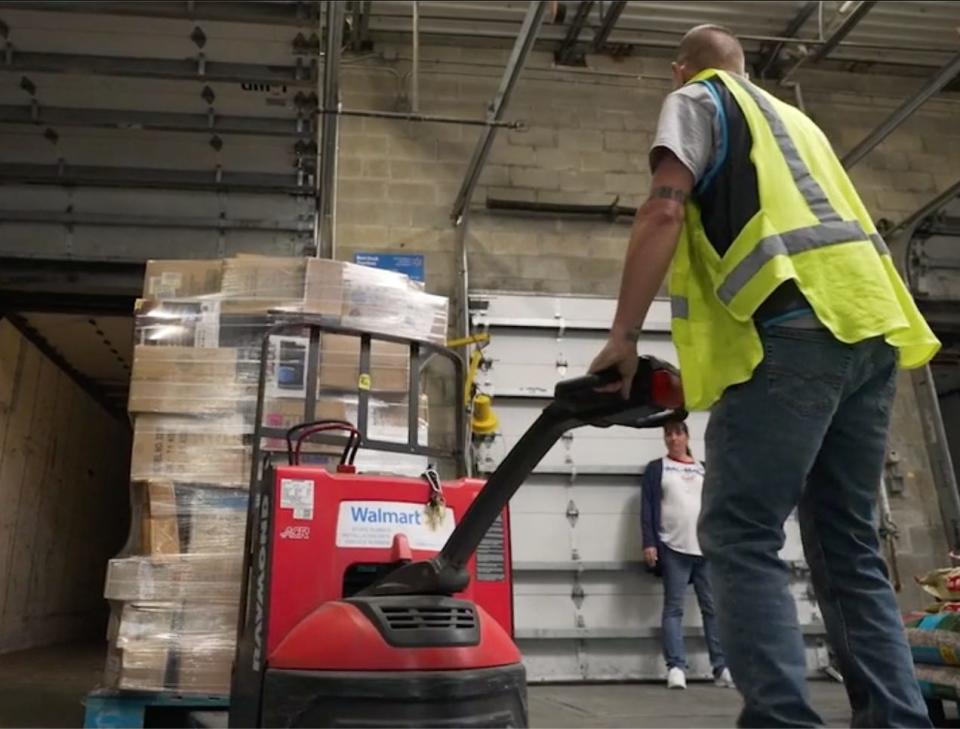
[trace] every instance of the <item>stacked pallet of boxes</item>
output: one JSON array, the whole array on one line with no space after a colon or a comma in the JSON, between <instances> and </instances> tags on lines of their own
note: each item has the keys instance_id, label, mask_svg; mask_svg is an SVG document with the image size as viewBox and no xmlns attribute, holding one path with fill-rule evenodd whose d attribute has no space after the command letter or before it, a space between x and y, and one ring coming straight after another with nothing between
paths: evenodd
<instances>
[{"instance_id":1,"label":"stacked pallet of boxes","mask_svg":"<svg viewBox=\"0 0 960 729\"><path fill-rule=\"evenodd\" d=\"M918 585L936 600L926 610L905 616L907 640L910 645L918 681L925 698L934 701L939 700L960 701L960 568L953 567L934 570L915 579Z\"/></svg>"},{"instance_id":2,"label":"stacked pallet of boxes","mask_svg":"<svg viewBox=\"0 0 960 729\"><path fill-rule=\"evenodd\" d=\"M277 311L310 313L342 326L443 343L447 325L447 299L430 295L403 275L328 260L240 256L230 259L206 261L153 261L148 264L144 298L137 303L135 351L129 405L135 428L131 466L131 530L126 548L109 566L104 595L112 605L106 682L119 689L227 694L236 630L256 399L263 338ZM408 423L409 354L406 346L374 341L371 353L368 437L406 442ZM302 329L270 337L264 425L286 428L303 420L307 339ZM356 421L360 339L324 332L317 376L317 417ZM356 462L361 470L422 470L423 464L362 450ZM325 464L336 457L328 446L309 445L309 459ZM426 402L420 403L420 438L428 439Z\"/></svg>"}]
</instances>

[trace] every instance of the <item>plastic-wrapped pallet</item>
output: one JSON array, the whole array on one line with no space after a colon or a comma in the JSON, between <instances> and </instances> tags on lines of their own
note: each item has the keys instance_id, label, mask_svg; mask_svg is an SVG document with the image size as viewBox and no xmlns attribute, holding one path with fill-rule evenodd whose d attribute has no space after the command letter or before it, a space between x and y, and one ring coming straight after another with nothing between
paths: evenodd
<instances>
[{"instance_id":1,"label":"plastic-wrapped pallet","mask_svg":"<svg viewBox=\"0 0 960 729\"><path fill-rule=\"evenodd\" d=\"M251 447L263 341L274 312L315 314L330 324L443 344L447 330L448 300L427 293L404 275L334 261L249 255L220 260L148 262L143 296L135 310L135 351L128 408L133 419L134 439L131 468L131 529L126 547L109 565L104 594L111 604L110 648L106 676L109 685L119 689L226 694L234 650L251 461ZM356 422L359 387L369 391L368 439L407 442L410 372L407 346L374 341L367 373L359 372L360 338L323 333L315 384L306 381L308 336L295 330L272 337L267 351L264 426L289 427L302 421L307 388L316 388L315 417ZM426 464L416 457L361 450L356 460L359 469L418 474ZM341 446L307 444L302 451L306 462L334 465ZM429 440L427 397L422 395L416 422L421 443ZM281 451L284 444L275 439L263 445Z\"/></svg>"},{"instance_id":2,"label":"plastic-wrapped pallet","mask_svg":"<svg viewBox=\"0 0 960 729\"><path fill-rule=\"evenodd\" d=\"M270 311L297 311L321 316L330 322L354 329L401 336L443 344L447 334L448 298L425 293L422 286L403 274L327 259L294 259L259 256L239 256L224 261L221 293L223 312L227 314L264 314Z\"/></svg>"},{"instance_id":3,"label":"plastic-wrapped pallet","mask_svg":"<svg viewBox=\"0 0 960 729\"><path fill-rule=\"evenodd\" d=\"M175 691L181 693L228 694L237 625L237 604L157 602L133 602L118 603L106 673L111 684L118 688L142 691Z\"/></svg>"}]
</instances>

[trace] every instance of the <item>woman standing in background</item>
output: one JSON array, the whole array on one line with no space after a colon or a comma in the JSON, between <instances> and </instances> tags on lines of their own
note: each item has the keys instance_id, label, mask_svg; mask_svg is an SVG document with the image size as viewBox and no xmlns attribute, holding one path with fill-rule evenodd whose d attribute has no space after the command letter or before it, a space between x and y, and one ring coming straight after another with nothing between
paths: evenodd
<instances>
[{"instance_id":1,"label":"woman standing in background","mask_svg":"<svg viewBox=\"0 0 960 729\"><path fill-rule=\"evenodd\" d=\"M697 538L697 528L705 468L692 457L689 447L689 430L684 422L665 425L664 434L667 455L648 464L644 472L642 483L642 523L644 558L650 569L659 568L664 582L664 602L662 616L663 651L668 671L667 684L670 689L685 689L687 665L682 623L687 585L693 583L702 615L705 637L716 685L732 688L733 682L724 660L717 633L713 602L705 563Z\"/></svg>"}]
</instances>

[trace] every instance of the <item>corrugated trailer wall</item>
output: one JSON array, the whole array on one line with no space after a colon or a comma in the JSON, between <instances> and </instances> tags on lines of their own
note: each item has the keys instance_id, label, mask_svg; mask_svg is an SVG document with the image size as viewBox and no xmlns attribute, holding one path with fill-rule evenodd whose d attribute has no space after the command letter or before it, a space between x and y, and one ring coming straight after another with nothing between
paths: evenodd
<instances>
[{"instance_id":1,"label":"corrugated trailer wall","mask_svg":"<svg viewBox=\"0 0 960 729\"><path fill-rule=\"evenodd\" d=\"M9 322L0 319L0 653L45 644L102 635L107 612L102 595L106 562L122 545L127 532L127 479L130 439L125 425L109 414Z\"/></svg>"}]
</instances>

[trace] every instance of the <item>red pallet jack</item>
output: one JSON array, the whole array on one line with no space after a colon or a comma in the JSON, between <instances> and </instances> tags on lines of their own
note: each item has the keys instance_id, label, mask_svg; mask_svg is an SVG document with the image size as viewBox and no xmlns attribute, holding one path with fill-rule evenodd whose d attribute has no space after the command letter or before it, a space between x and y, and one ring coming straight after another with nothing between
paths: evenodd
<instances>
[{"instance_id":1,"label":"red pallet jack","mask_svg":"<svg viewBox=\"0 0 960 729\"><path fill-rule=\"evenodd\" d=\"M441 483L428 473L425 479L357 474L351 464L359 446L401 453L453 458L463 473L463 446L442 452L419 442L417 416L421 366L432 354L448 361L462 384L463 364L454 352L431 344L300 320L275 326L264 340L262 362L267 363L269 336L294 327L309 330L305 382L315 384L320 331L360 336L360 373L369 372L371 340L407 343L411 354L408 443L367 439L369 392L360 387L357 424L314 420L315 394L308 386L303 423L287 431L259 427L255 434L244 582L229 714L229 726L338 727L527 727L526 680L520 652L514 642L507 504L514 493L563 433L580 426L652 428L684 417L678 370L654 358L641 357L629 400L596 392L596 386L617 380L615 371L559 382L553 399L485 483L472 478ZM317 440L344 445L337 472L298 463L303 439L318 433ZM288 439L288 465L261 464L260 440L281 435ZM256 423L263 420L266 363L261 368ZM462 408L457 408L457 433L465 433ZM336 428L346 430L347 437L330 435Z\"/></svg>"}]
</instances>

